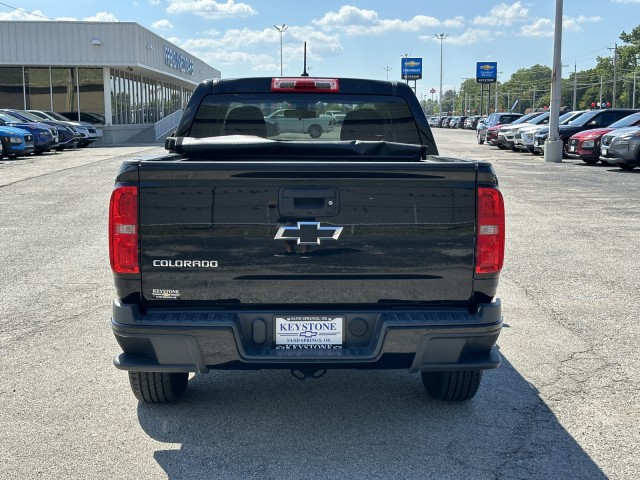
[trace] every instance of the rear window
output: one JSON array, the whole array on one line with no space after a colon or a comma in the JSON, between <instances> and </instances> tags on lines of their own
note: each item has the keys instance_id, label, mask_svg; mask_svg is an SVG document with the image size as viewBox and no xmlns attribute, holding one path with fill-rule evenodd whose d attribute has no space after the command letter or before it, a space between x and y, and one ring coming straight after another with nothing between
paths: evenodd
<instances>
[{"instance_id":1,"label":"rear window","mask_svg":"<svg viewBox=\"0 0 640 480\"><path fill-rule=\"evenodd\" d=\"M282 141L344 141L357 140L395 142L421 145L418 129L407 103L401 97L378 95L357 95L294 93L267 93L269 94L212 95L205 98L196 113L189 135L195 138L217 137L232 135L248 135Z\"/></svg>"}]
</instances>

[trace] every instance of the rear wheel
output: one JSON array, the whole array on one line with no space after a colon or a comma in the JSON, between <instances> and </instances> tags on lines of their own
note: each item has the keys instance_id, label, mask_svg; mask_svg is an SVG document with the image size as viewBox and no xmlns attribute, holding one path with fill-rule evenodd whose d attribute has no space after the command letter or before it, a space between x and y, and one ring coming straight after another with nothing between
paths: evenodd
<instances>
[{"instance_id":1,"label":"rear wheel","mask_svg":"<svg viewBox=\"0 0 640 480\"><path fill-rule=\"evenodd\" d=\"M479 134L477 137L477 141L480 145L484 144L484 140Z\"/></svg>"},{"instance_id":2,"label":"rear wheel","mask_svg":"<svg viewBox=\"0 0 640 480\"><path fill-rule=\"evenodd\" d=\"M621 164L623 163L619 164L618 163L618 168L619 167L624 170L628 170L629 171L634 169L635 167L635 165Z\"/></svg>"},{"instance_id":3,"label":"rear wheel","mask_svg":"<svg viewBox=\"0 0 640 480\"><path fill-rule=\"evenodd\" d=\"M175 373L159 372L142 372L128 371L131 388L135 397L140 401L146 403L169 403L176 400L183 394L187 387L188 383L188 373L182 372Z\"/></svg>"},{"instance_id":4,"label":"rear wheel","mask_svg":"<svg viewBox=\"0 0 640 480\"><path fill-rule=\"evenodd\" d=\"M464 401L473 398L477 392L481 382L482 374L482 370L473 370L471 371L454 371L432 372L422 372L422 380L428 394L433 398L437 400L452 401Z\"/></svg>"},{"instance_id":5,"label":"rear wheel","mask_svg":"<svg viewBox=\"0 0 640 480\"><path fill-rule=\"evenodd\" d=\"M322 128L318 125L313 125L309 127L308 131L309 135L313 138L318 138L321 136L323 132Z\"/></svg>"}]
</instances>

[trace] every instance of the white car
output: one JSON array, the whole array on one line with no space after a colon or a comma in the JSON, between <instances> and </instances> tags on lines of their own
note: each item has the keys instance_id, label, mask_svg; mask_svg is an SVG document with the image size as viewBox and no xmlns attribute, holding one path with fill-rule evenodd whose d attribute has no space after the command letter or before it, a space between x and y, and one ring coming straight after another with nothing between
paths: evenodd
<instances>
[{"instance_id":1,"label":"white car","mask_svg":"<svg viewBox=\"0 0 640 480\"><path fill-rule=\"evenodd\" d=\"M329 116L333 118L336 124L342 123L346 115L347 114L343 112L338 110L328 110L322 115L325 116Z\"/></svg>"}]
</instances>

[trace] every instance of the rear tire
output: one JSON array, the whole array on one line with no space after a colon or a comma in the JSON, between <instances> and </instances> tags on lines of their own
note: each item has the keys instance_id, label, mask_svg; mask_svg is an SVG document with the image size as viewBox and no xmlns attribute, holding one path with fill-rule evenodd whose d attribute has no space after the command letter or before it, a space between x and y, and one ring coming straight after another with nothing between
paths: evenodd
<instances>
[{"instance_id":1,"label":"rear tire","mask_svg":"<svg viewBox=\"0 0 640 480\"><path fill-rule=\"evenodd\" d=\"M634 169L635 167L635 165L619 164L617 166L624 170L625 170L629 171Z\"/></svg>"},{"instance_id":2,"label":"rear tire","mask_svg":"<svg viewBox=\"0 0 640 480\"><path fill-rule=\"evenodd\" d=\"M482 370L474 370L470 371L454 371L432 372L422 372L422 380L427 392L433 399L447 401L465 401L474 397L477 392L481 382L482 374Z\"/></svg>"},{"instance_id":3,"label":"rear tire","mask_svg":"<svg viewBox=\"0 0 640 480\"><path fill-rule=\"evenodd\" d=\"M143 372L129 371L128 374L131 387L133 394L140 402L153 404L164 403L169 403L175 401L183 394L187 387L188 383L188 373L182 372L177 373L157 372Z\"/></svg>"},{"instance_id":4,"label":"rear tire","mask_svg":"<svg viewBox=\"0 0 640 480\"><path fill-rule=\"evenodd\" d=\"M480 145L484 144L484 140L482 139L480 135L477 136L477 141Z\"/></svg>"},{"instance_id":5,"label":"rear tire","mask_svg":"<svg viewBox=\"0 0 640 480\"><path fill-rule=\"evenodd\" d=\"M319 138L322 134L323 133L323 129L318 125L313 125L309 127L308 132L311 137L315 139L315 138Z\"/></svg>"}]
</instances>

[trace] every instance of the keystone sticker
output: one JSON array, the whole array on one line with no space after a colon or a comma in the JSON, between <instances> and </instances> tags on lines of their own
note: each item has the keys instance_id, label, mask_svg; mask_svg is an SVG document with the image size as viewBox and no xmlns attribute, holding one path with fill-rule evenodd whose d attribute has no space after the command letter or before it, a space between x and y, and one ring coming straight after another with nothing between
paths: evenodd
<instances>
[{"instance_id":1,"label":"keystone sticker","mask_svg":"<svg viewBox=\"0 0 640 480\"><path fill-rule=\"evenodd\" d=\"M153 288L151 294L152 297L158 299L180 299L181 295L179 290L167 289L157 289Z\"/></svg>"}]
</instances>

